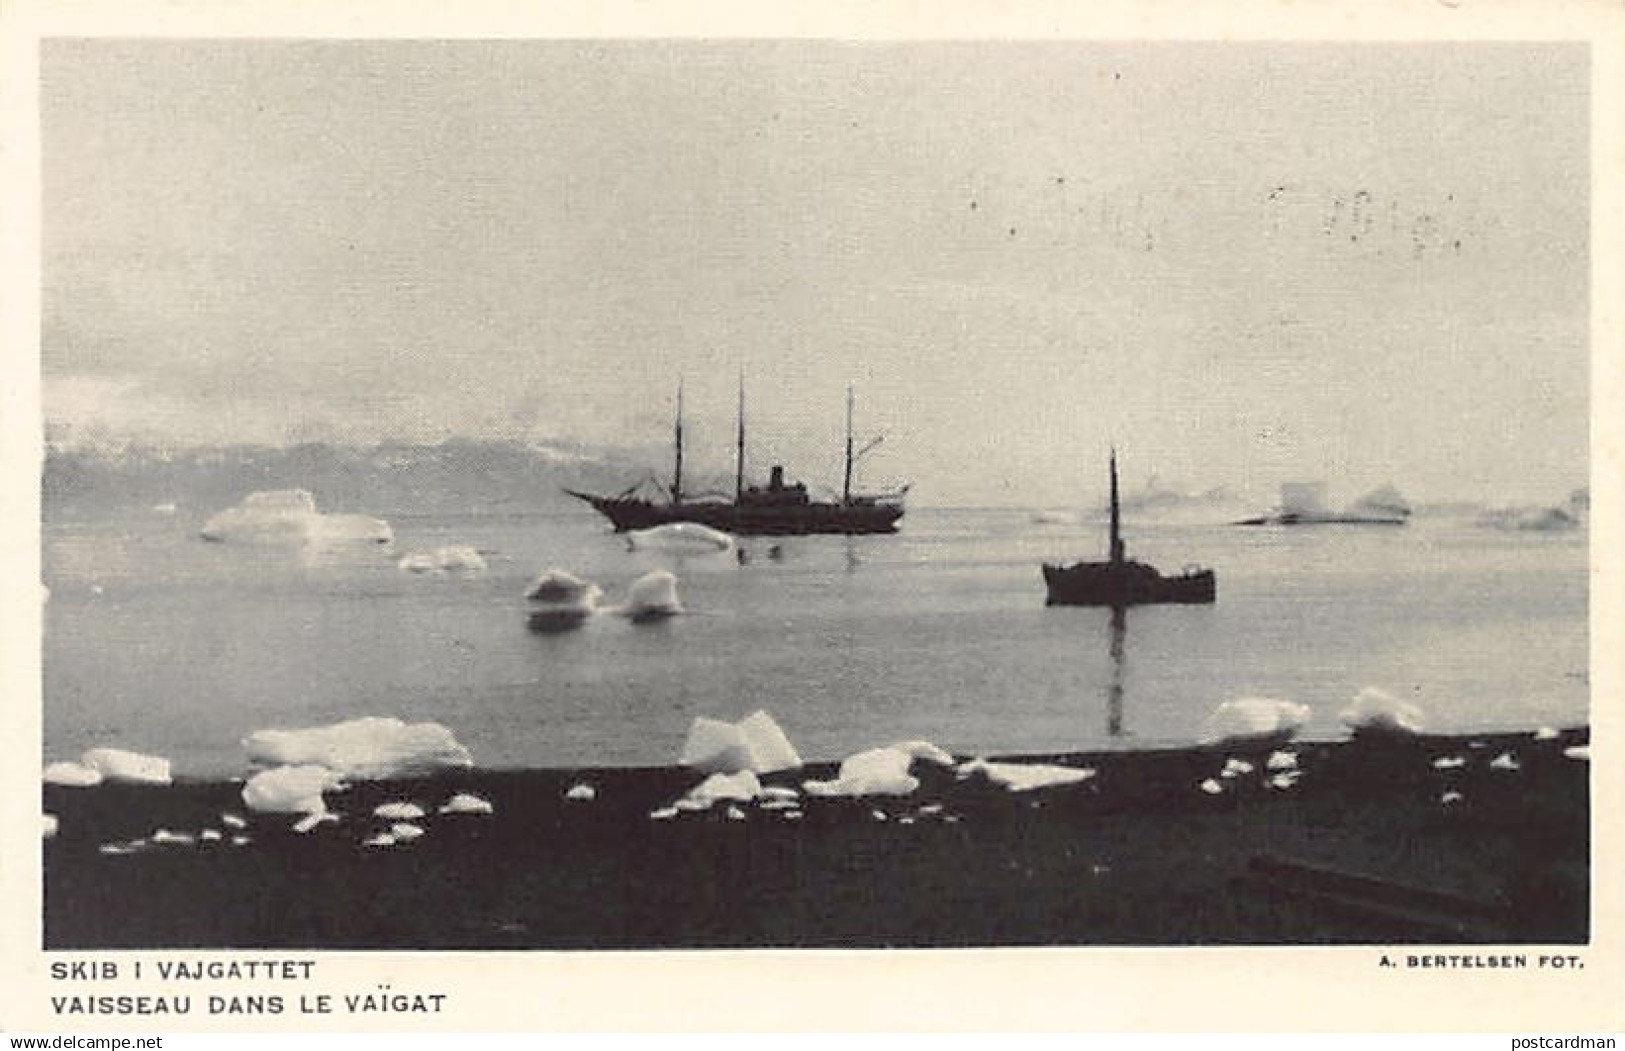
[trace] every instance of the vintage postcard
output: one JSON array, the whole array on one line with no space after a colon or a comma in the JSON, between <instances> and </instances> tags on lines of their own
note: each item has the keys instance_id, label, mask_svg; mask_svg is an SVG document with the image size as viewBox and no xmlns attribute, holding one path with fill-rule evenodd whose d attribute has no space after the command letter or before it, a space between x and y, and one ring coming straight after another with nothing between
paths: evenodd
<instances>
[{"instance_id":1,"label":"vintage postcard","mask_svg":"<svg viewBox=\"0 0 1625 1051\"><path fill-rule=\"evenodd\" d=\"M1124 5L1092 12L997 7L599 11L575 16L499 11L29 6L6 15L6 469L4 951L0 1029L45 1032L682 1028L1473 1029L1579 1032L1620 1029L1618 549L1621 25L1617 4L1360 6ZM942 991L938 1017L903 1010L920 987Z\"/></svg>"}]
</instances>

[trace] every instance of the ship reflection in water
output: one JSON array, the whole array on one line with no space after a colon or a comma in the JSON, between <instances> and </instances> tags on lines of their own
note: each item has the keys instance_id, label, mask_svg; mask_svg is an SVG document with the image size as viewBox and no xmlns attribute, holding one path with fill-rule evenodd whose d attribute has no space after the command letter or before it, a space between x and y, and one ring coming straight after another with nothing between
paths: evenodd
<instances>
[{"instance_id":1,"label":"ship reflection in water","mask_svg":"<svg viewBox=\"0 0 1625 1051\"><path fill-rule=\"evenodd\" d=\"M1110 657L1110 677L1107 688L1107 735L1112 738L1124 737L1123 719L1126 625L1127 607L1120 604L1111 608L1109 653Z\"/></svg>"}]
</instances>

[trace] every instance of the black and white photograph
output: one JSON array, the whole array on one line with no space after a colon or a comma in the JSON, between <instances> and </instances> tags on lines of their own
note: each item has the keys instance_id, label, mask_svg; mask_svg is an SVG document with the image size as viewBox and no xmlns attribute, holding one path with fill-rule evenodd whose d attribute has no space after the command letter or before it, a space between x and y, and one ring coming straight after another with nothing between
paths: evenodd
<instances>
[{"instance_id":1,"label":"black and white photograph","mask_svg":"<svg viewBox=\"0 0 1625 1051\"><path fill-rule=\"evenodd\" d=\"M910 950L1364 948L1370 971L1431 957L1575 967L1596 937L1593 618L1595 55L1587 39L1136 39L1084 31L1064 37L661 36L43 35L37 45L37 459L39 580L11 588L38 609L39 748L24 740L12 790L39 801L37 945L47 955L473 951L515 963L538 951ZM109 1009L82 985L50 989L63 1025ZM161 990L178 1025L206 1003Z\"/></svg>"}]
</instances>

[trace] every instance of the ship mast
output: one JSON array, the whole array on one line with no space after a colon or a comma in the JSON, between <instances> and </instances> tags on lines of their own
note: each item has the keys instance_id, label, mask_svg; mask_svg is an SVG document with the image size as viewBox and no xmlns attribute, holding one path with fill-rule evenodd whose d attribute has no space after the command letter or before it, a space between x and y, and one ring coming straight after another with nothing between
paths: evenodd
<instances>
[{"instance_id":1,"label":"ship mast","mask_svg":"<svg viewBox=\"0 0 1625 1051\"><path fill-rule=\"evenodd\" d=\"M736 470L735 503L742 497L745 456L745 396L743 380L743 373L741 368L739 377Z\"/></svg>"},{"instance_id":2,"label":"ship mast","mask_svg":"<svg viewBox=\"0 0 1625 1051\"><path fill-rule=\"evenodd\" d=\"M844 473L842 503L851 504L851 490L854 461L853 448L853 403L854 399L853 388L849 383L847 394L847 400Z\"/></svg>"},{"instance_id":3,"label":"ship mast","mask_svg":"<svg viewBox=\"0 0 1625 1051\"><path fill-rule=\"evenodd\" d=\"M1125 560L1125 551L1120 529L1119 488L1115 446L1112 446L1110 458L1110 561L1114 564L1122 564Z\"/></svg>"},{"instance_id":4,"label":"ship mast","mask_svg":"<svg viewBox=\"0 0 1625 1051\"><path fill-rule=\"evenodd\" d=\"M674 476L671 490L672 504L680 504L682 500L683 433L683 382L680 378L677 396L677 406L674 430L675 454Z\"/></svg>"}]
</instances>

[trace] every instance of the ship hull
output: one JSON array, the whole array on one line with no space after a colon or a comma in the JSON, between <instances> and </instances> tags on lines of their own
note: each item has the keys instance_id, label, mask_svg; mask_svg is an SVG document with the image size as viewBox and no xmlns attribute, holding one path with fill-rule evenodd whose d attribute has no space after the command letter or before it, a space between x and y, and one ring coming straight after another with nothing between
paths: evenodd
<instances>
[{"instance_id":1,"label":"ship hull","mask_svg":"<svg viewBox=\"0 0 1625 1051\"><path fill-rule=\"evenodd\" d=\"M1045 564L1042 570L1047 589L1046 605L1095 606L1120 607L1153 604L1213 604L1216 600L1216 578L1212 570L1194 570L1175 576L1165 576L1143 563L1083 562L1068 566Z\"/></svg>"},{"instance_id":2,"label":"ship hull","mask_svg":"<svg viewBox=\"0 0 1625 1051\"><path fill-rule=\"evenodd\" d=\"M569 491L608 519L617 533L680 522L693 522L736 535L755 536L838 534L850 535L895 533L905 508L895 504L877 503L830 504L810 503L786 506L710 503L657 504L644 499L604 497Z\"/></svg>"}]
</instances>

